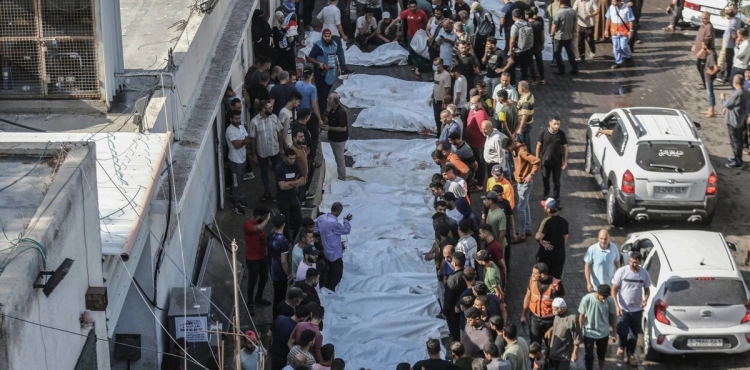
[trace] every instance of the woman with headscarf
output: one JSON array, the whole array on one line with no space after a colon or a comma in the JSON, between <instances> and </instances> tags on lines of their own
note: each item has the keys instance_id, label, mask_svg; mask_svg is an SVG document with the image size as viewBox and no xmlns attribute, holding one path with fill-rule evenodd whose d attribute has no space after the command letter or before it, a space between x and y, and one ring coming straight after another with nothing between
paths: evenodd
<instances>
[{"instance_id":1,"label":"woman with headscarf","mask_svg":"<svg viewBox=\"0 0 750 370\"><path fill-rule=\"evenodd\" d=\"M479 2L480 1L474 1L471 5L470 13L475 27L474 45L473 50L475 55L482 56L484 55L485 51L487 37L491 35L494 36L496 31L496 27L491 14L483 9Z\"/></svg>"},{"instance_id":2,"label":"woman with headscarf","mask_svg":"<svg viewBox=\"0 0 750 370\"><path fill-rule=\"evenodd\" d=\"M271 30L269 25L264 18L264 12L260 9L256 9L253 14L251 33L254 55L256 59L260 57L267 57L273 60L275 56Z\"/></svg>"},{"instance_id":3,"label":"woman with headscarf","mask_svg":"<svg viewBox=\"0 0 750 370\"><path fill-rule=\"evenodd\" d=\"M296 64L295 45L298 34L296 18L296 13L290 13L285 17L282 11L278 11L274 13L273 41L277 51L277 55L276 64L286 71L296 71Z\"/></svg>"}]
</instances>

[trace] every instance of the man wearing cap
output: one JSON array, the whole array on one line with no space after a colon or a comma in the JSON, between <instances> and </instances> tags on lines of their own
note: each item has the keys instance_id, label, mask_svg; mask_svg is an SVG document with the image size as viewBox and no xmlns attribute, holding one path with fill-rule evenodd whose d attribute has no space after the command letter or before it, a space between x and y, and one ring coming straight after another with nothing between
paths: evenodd
<instances>
[{"instance_id":1,"label":"man wearing cap","mask_svg":"<svg viewBox=\"0 0 750 370\"><path fill-rule=\"evenodd\" d=\"M322 31L321 40L314 43L307 60L316 67L317 78L316 83L319 107L321 112L326 112L327 99L333 85L338 77L337 52L338 44L333 38L331 30L327 28Z\"/></svg>"},{"instance_id":2,"label":"man wearing cap","mask_svg":"<svg viewBox=\"0 0 750 370\"><path fill-rule=\"evenodd\" d=\"M351 231L350 221L354 218L351 214L345 215L343 224L339 223L338 218L341 214L343 210L343 204L336 202L332 205L330 213L319 216L315 222L315 229L320 233L322 242L324 249L323 257L329 272L324 280L325 287L334 292L343 275L343 245L341 239L341 235L348 235Z\"/></svg>"},{"instance_id":3,"label":"man wearing cap","mask_svg":"<svg viewBox=\"0 0 750 370\"><path fill-rule=\"evenodd\" d=\"M582 341L580 328L578 319L575 314L568 312L566 302L564 298L558 297L553 300L552 305L552 310L555 315L553 325L545 334L545 339L549 340L549 346L548 357L551 369L558 370L569 370L571 362L576 363L578 356L578 348Z\"/></svg>"},{"instance_id":4,"label":"man wearing cap","mask_svg":"<svg viewBox=\"0 0 750 370\"><path fill-rule=\"evenodd\" d=\"M501 288L501 279L499 267L490 259L490 253L486 250L482 250L478 252L477 251L475 259L479 265L483 266L485 270L484 277L484 282L491 294L493 294L500 298L503 298L503 292Z\"/></svg>"},{"instance_id":5,"label":"man wearing cap","mask_svg":"<svg viewBox=\"0 0 750 370\"><path fill-rule=\"evenodd\" d=\"M565 250L569 233L569 224L567 220L558 214L558 201L552 198L546 200L541 202L547 216L541 223L535 237L539 245L536 257L537 262L543 262L548 266L550 275L558 279L562 278L564 264L566 254Z\"/></svg>"},{"instance_id":6,"label":"man wearing cap","mask_svg":"<svg viewBox=\"0 0 750 370\"><path fill-rule=\"evenodd\" d=\"M451 337L455 340L460 340L459 333L459 314L453 309L458 303L460 295L466 290L467 286L463 276L463 272L466 261L466 255L462 252L455 252L453 256L452 263L454 271L448 278L445 284L443 304L443 314L446 318Z\"/></svg>"},{"instance_id":7,"label":"man wearing cap","mask_svg":"<svg viewBox=\"0 0 750 370\"><path fill-rule=\"evenodd\" d=\"M315 267L307 269L305 275L305 279L300 281L295 282L293 286L300 289L305 293L305 297L299 305L306 305L311 302L313 302L320 305L319 290L319 281L320 273Z\"/></svg>"},{"instance_id":8,"label":"man wearing cap","mask_svg":"<svg viewBox=\"0 0 750 370\"><path fill-rule=\"evenodd\" d=\"M585 264L584 269L588 292L593 292L595 288L602 284L609 284L612 280L617 269L620 268L620 256L619 251L616 245L610 241L610 236L607 229L600 229L598 236L598 242L590 246L587 250L583 259Z\"/></svg>"},{"instance_id":9,"label":"man wearing cap","mask_svg":"<svg viewBox=\"0 0 750 370\"><path fill-rule=\"evenodd\" d=\"M567 168L568 151L567 144L567 137L564 131L560 129L561 121L559 117L553 117L549 122L549 127L540 131L537 139L536 150L536 157L541 159L544 168L543 179L543 198L548 198L550 191L549 181L551 175L554 185L553 198L559 201L560 195L560 178L562 171Z\"/></svg>"},{"instance_id":10,"label":"man wearing cap","mask_svg":"<svg viewBox=\"0 0 750 370\"><path fill-rule=\"evenodd\" d=\"M319 329L320 325L323 321L325 311L323 306L316 305L311 308L311 315L309 321L299 322L291 333L289 341L287 343L290 349L296 345L300 345L304 347L305 332L310 331L314 333L314 339L315 343L309 348L309 352L315 357L316 361L321 361L320 350L323 344L323 337Z\"/></svg>"},{"instance_id":11,"label":"man wearing cap","mask_svg":"<svg viewBox=\"0 0 750 370\"><path fill-rule=\"evenodd\" d=\"M480 311L476 307L471 307L465 311L466 321L466 325L463 338L461 338L461 341L464 345L467 355L476 358L484 358L483 347L489 343L493 343L493 334L490 328L482 320Z\"/></svg>"},{"instance_id":12,"label":"man wearing cap","mask_svg":"<svg viewBox=\"0 0 750 370\"><path fill-rule=\"evenodd\" d=\"M316 268L316 262L320 252L311 245L308 245L303 248L303 259L299 266L295 276L295 281L304 281L307 277L307 270L312 268Z\"/></svg>"},{"instance_id":13,"label":"man wearing cap","mask_svg":"<svg viewBox=\"0 0 750 370\"><path fill-rule=\"evenodd\" d=\"M556 298L565 296L565 291L561 281L549 275L548 266L543 263L537 263L533 267L526 294L523 301L522 312L520 320L521 324L525 325L527 321L527 312L531 312L530 319L530 338L531 342L541 343L544 333L551 328L553 324L554 314L552 308L552 301Z\"/></svg>"},{"instance_id":14,"label":"man wearing cap","mask_svg":"<svg viewBox=\"0 0 750 370\"><path fill-rule=\"evenodd\" d=\"M596 355L598 359L599 369L604 369L609 337L616 341L616 310L614 299L610 296L611 290L610 286L606 284L600 284L595 291L584 296L581 301L578 309L579 315L578 320L584 334L585 362L586 370L593 370L594 356L594 348L596 345Z\"/></svg>"},{"instance_id":15,"label":"man wearing cap","mask_svg":"<svg viewBox=\"0 0 750 370\"><path fill-rule=\"evenodd\" d=\"M505 171L502 165L497 164L491 167L491 174L492 176L488 178L486 185L486 191L492 191L495 185L502 185L502 198L508 200L512 209L515 209L515 192L513 186L505 175Z\"/></svg>"},{"instance_id":16,"label":"man wearing cap","mask_svg":"<svg viewBox=\"0 0 750 370\"><path fill-rule=\"evenodd\" d=\"M322 23L323 34L325 34L325 30L328 30L331 34L337 48L335 53L340 64L342 74L346 74L351 73L346 67L345 53L344 52L346 44L344 44L349 42L342 27L341 11L338 6L338 0L329 0L329 5L323 8L320 12L317 17Z\"/></svg>"},{"instance_id":17,"label":"man wearing cap","mask_svg":"<svg viewBox=\"0 0 750 370\"><path fill-rule=\"evenodd\" d=\"M376 33L376 37L384 43L389 43L395 41L401 42L401 29L400 25L395 28L389 28L389 25L392 23L391 12L385 11L383 14L383 19L378 23ZM384 0L384 7L388 5ZM392 13L397 15L397 12Z\"/></svg>"},{"instance_id":18,"label":"man wearing cap","mask_svg":"<svg viewBox=\"0 0 750 370\"><path fill-rule=\"evenodd\" d=\"M258 367L259 351L256 350L256 346L255 344L258 340L255 331L249 330L244 333L244 346L240 352L241 361L240 359L241 366L241 370L256 370ZM234 362L231 369L235 369L235 364Z\"/></svg>"}]
</instances>

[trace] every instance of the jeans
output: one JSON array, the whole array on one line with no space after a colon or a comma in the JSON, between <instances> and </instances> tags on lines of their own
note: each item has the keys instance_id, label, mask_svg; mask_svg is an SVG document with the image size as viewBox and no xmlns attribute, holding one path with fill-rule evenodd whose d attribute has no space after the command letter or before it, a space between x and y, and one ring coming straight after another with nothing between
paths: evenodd
<instances>
[{"instance_id":1,"label":"jeans","mask_svg":"<svg viewBox=\"0 0 750 370\"><path fill-rule=\"evenodd\" d=\"M611 38L613 46L613 51L615 58L615 63L620 66L623 62L623 57L629 60L632 56L630 48L628 41L629 41L627 36L612 35Z\"/></svg>"},{"instance_id":2,"label":"jeans","mask_svg":"<svg viewBox=\"0 0 750 370\"><path fill-rule=\"evenodd\" d=\"M642 333L642 327L641 323L642 319L643 311L629 312L622 310L622 316L617 317L616 329L618 337L618 345L619 349L626 350L628 356L632 356L635 352L638 335Z\"/></svg>"},{"instance_id":3,"label":"jeans","mask_svg":"<svg viewBox=\"0 0 750 370\"><path fill-rule=\"evenodd\" d=\"M705 58L703 59L696 59L696 67L699 73L702 83L704 84L706 83L705 76L705 68L706 60Z\"/></svg>"},{"instance_id":4,"label":"jeans","mask_svg":"<svg viewBox=\"0 0 750 370\"><path fill-rule=\"evenodd\" d=\"M594 347L596 347L596 354L597 360L601 363L605 361L606 354L608 347L609 336L604 337L599 339L593 339L588 337L584 337L585 359L585 364L586 370L593 370L594 356Z\"/></svg>"},{"instance_id":5,"label":"jeans","mask_svg":"<svg viewBox=\"0 0 750 370\"><path fill-rule=\"evenodd\" d=\"M524 51L515 53L515 60L519 65L521 70L520 75L520 80L528 81L529 76L532 68L533 55L533 51L532 49Z\"/></svg>"},{"instance_id":6,"label":"jeans","mask_svg":"<svg viewBox=\"0 0 750 370\"><path fill-rule=\"evenodd\" d=\"M742 165L743 136L746 125L741 123L737 126L739 127L734 127L727 125L731 147L737 165Z\"/></svg>"},{"instance_id":7,"label":"jeans","mask_svg":"<svg viewBox=\"0 0 750 370\"><path fill-rule=\"evenodd\" d=\"M269 265L268 258L265 257L259 260L246 260L246 267L248 274L248 289L246 298L248 302L248 306L252 306L254 296L256 300L263 297L263 293L269 276ZM256 282L258 289L256 293L255 290Z\"/></svg>"},{"instance_id":8,"label":"jeans","mask_svg":"<svg viewBox=\"0 0 750 370\"><path fill-rule=\"evenodd\" d=\"M239 184L241 183L245 168L245 163L236 163L231 161L228 161L231 177L231 197L233 205L239 204L239 197L240 193L239 188Z\"/></svg>"},{"instance_id":9,"label":"jeans","mask_svg":"<svg viewBox=\"0 0 750 370\"><path fill-rule=\"evenodd\" d=\"M526 123L522 129L522 131L521 136L522 140L526 146L527 150L531 153L533 149L532 150L531 142L531 138L530 134L532 129L532 123Z\"/></svg>"},{"instance_id":10,"label":"jeans","mask_svg":"<svg viewBox=\"0 0 750 370\"><path fill-rule=\"evenodd\" d=\"M273 284L273 310L272 308L273 319L274 321L279 314L278 310L280 303L285 300L286 293L288 285L288 283L286 280L282 281L275 281L274 279Z\"/></svg>"},{"instance_id":11,"label":"jeans","mask_svg":"<svg viewBox=\"0 0 750 370\"><path fill-rule=\"evenodd\" d=\"M553 198L559 201L560 193L560 187L561 189L560 179L562 171L562 163L551 160L543 162L543 198L547 198L550 192L550 183L549 185L550 175L552 175L552 181L553 179L554 189Z\"/></svg>"},{"instance_id":12,"label":"jeans","mask_svg":"<svg viewBox=\"0 0 750 370\"><path fill-rule=\"evenodd\" d=\"M596 45L594 41L594 31L595 27L580 27L579 29L577 41L578 47L578 53L581 60L585 60L585 45L588 44L591 53L596 53Z\"/></svg>"},{"instance_id":13,"label":"jeans","mask_svg":"<svg viewBox=\"0 0 750 370\"><path fill-rule=\"evenodd\" d=\"M554 318L544 319L534 315L535 314L530 314L529 326L529 330L530 340L529 345L534 342L538 343L543 346L546 345L548 350L547 353L549 353L549 342L546 340L543 341L543 335L553 326L553 322Z\"/></svg>"},{"instance_id":14,"label":"jeans","mask_svg":"<svg viewBox=\"0 0 750 370\"><path fill-rule=\"evenodd\" d=\"M321 143L324 142L329 143L333 152L337 167L337 174L339 180L344 180L346 176L345 151L346 141L342 142L331 142L328 138L328 132L321 132L319 139ZM322 145L318 147L318 155L322 157Z\"/></svg>"},{"instance_id":15,"label":"jeans","mask_svg":"<svg viewBox=\"0 0 750 370\"><path fill-rule=\"evenodd\" d=\"M340 258L335 261L326 261L328 269L325 286L324 287L334 292L336 287L340 282L343 275L343 258Z\"/></svg>"},{"instance_id":16,"label":"jeans","mask_svg":"<svg viewBox=\"0 0 750 370\"><path fill-rule=\"evenodd\" d=\"M285 366L286 368L287 360L286 356L280 356L275 354L271 354L271 370L282 370Z\"/></svg>"},{"instance_id":17,"label":"jeans","mask_svg":"<svg viewBox=\"0 0 750 370\"><path fill-rule=\"evenodd\" d=\"M284 234L288 240L294 240L296 234L299 230L302 222L301 206L299 202L293 203L278 201L278 208L281 213L285 216L286 220L284 230Z\"/></svg>"},{"instance_id":18,"label":"jeans","mask_svg":"<svg viewBox=\"0 0 750 370\"><path fill-rule=\"evenodd\" d=\"M477 162L478 166L475 176L475 181L476 179L477 184L481 185L485 184L485 163L483 155L483 148L472 148L473 155Z\"/></svg>"},{"instance_id":19,"label":"jeans","mask_svg":"<svg viewBox=\"0 0 750 370\"><path fill-rule=\"evenodd\" d=\"M709 78L708 80L705 80L705 84L707 92L708 98L708 102L710 107L714 107L715 105L715 97L714 92L713 79Z\"/></svg>"},{"instance_id":20,"label":"jeans","mask_svg":"<svg viewBox=\"0 0 750 370\"><path fill-rule=\"evenodd\" d=\"M734 76L739 75L742 77L744 76L745 68L741 69L735 66L732 66L730 74L728 78L728 83L731 84L734 78Z\"/></svg>"},{"instance_id":21,"label":"jeans","mask_svg":"<svg viewBox=\"0 0 750 370\"><path fill-rule=\"evenodd\" d=\"M563 49L565 50L569 63L571 67L574 74L578 72L578 66L573 50L573 46L572 39L568 40L553 40L556 45L554 53L554 58L557 63L559 73L565 73L565 68L562 57L562 53Z\"/></svg>"},{"instance_id":22,"label":"jeans","mask_svg":"<svg viewBox=\"0 0 750 370\"><path fill-rule=\"evenodd\" d=\"M723 78L727 80L731 85L731 81L729 80L731 71L733 67L734 49L735 48L725 48L725 64L723 70Z\"/></svg>"},{"instance_id":23,"label":"jeans","mask_svg":"<svg viewBox=\"0 0 750 370\"><path fill-rule=\"evenodd\" d=\"M491 93L493 91L494 87L498 85L499 83L499 77L487 77L486 74L483 80L486 85L486 91L490 92ZM493 99L495 98L494 96Z\"/></svg>"},{"instance_id":24,"label":"jeans","mask_svg":"<svg viewBox=\"0 0 750 370\"><path fill-rule=\"evenodd\" d=\"M533 184L533 180L526 183L517 183L517 189L518 200L516 206L516 210L518 217L518 222L516 228L517 232L521 234L527 231L531 231L530 195Z\"/></svg>"},{"instance_id":25,"label":"jeans","mask_svg":"<svg viewBox=\"0 0 750 370\"><path fill-rule=\"evenodd\" d=\"M261 174L261 179L265 194L266 193L270 193L269 176L269 163L275 169L280 162L280 154L276 154L269 157L264 158L259 156L259 163Z\"/></svg>"}]
</instances>

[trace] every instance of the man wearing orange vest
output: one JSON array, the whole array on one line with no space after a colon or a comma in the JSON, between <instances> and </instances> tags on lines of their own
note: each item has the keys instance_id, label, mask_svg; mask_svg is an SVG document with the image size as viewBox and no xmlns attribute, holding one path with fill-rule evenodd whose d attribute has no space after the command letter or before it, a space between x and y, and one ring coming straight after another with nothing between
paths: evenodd
<instances>
[{"instance_id":1,"label":"man wearing orange vest","mask_svg":"<svg viewBox=\"0 0 750 370\"><path fill-rule=\"evenodd\" d=\"M523 303L521 318L521 324L526 326L527 318L527 313L530 312L530 337L531 343L538 343L543 344L542 339L545 332L552 328L554 319L554 314L552 308L552 303L555 298L562 298L566 295L561 280L551 277L548 273L548 266L544 263L536 263L533 268ZM545 342L548 348L550 346Z\"/></svg>"}]
</instances>

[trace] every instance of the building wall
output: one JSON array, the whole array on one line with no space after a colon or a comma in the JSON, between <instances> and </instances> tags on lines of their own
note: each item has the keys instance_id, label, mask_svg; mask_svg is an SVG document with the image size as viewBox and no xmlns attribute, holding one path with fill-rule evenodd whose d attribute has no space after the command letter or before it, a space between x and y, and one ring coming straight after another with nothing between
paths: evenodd
<instances>
[{"instance_id":1,"label":"building wall","mask_svg":"<svg viewBox=\"0 0 750 370\"><path fill-rule=\"evenodd\" d=\"M36 254L26 253L9 265L0 277L0 297L4 314L48 326L86 335L89 330L82 330L79 321L80 316L85 309L85 293L90 286L103 286L101 259L97 189L88 184L96 184L95 153L92 147L83 146L71 151L56 175L45 197L31 221L26 237L36 240L47 248L47 270L56 270L66 257L75 261L69 272L49 297L45 297L41 289L31 289L39 271L43 269L40 257ZM0 325L0 369L74 369L86 338L7 318ZM109 353L106 342L98 341L97 348L98 370L110 369ZM103 312L95 312L95 331L98 338L106 339L106 319ZM28 144L38 147L40 153L44 144Z\"/></svg>"}]
</instances>

